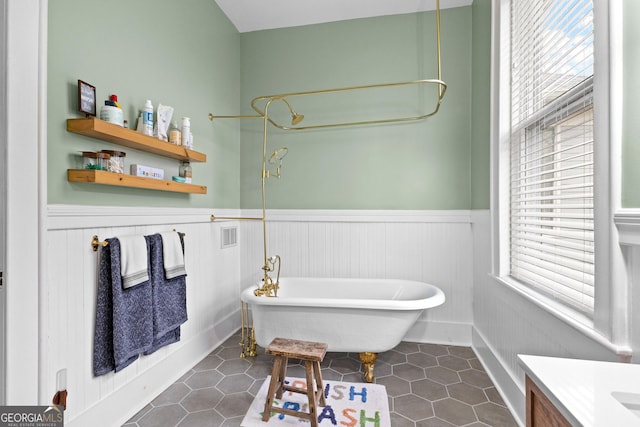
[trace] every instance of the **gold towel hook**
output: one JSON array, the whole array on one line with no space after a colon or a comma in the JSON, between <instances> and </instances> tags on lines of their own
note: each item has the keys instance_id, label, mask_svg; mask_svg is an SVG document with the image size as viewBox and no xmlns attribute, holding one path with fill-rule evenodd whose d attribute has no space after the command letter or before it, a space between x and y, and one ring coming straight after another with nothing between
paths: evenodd
<instances>
[{"instance_id":1,"label":"gold towel hook","mask_svg":"<svg viewBox=\"0 0 640 427\"><path fill-rule=\"evenodd\" d=\"M104 247L108 245L108 242L106 241L100 241L97 235L94 235L91 241L92 250L95 252L97 251L99 246L100 246Z\"/></svg>"}]
</instances>

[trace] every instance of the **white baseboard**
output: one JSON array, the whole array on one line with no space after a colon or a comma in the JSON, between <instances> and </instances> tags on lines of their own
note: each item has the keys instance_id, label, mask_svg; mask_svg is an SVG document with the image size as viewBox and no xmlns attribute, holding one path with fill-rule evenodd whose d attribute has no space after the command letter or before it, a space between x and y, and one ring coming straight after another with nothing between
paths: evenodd
<instances>
[{"instance_id":1,"label":"white baseboard","mask_svg":"<svg viewBox=\"0 0 640 427\"><path fill-rule=\"evenodd\" d=\"M472 333L472 347L501 396L518 424L522 427L526 426L525 417L525 392L522 387L521 382L518 381L507 368L507 365L496 356L497 354L486 341L480 332L474 327Z\"/></svg>"},{"instance_id":2,"label":"white baseboard","mask_svg":"<svg viewBox=\"0 0 640 427\"><path fill-rule=\"evenodd\" d=\"M65 420L65 427L83 427L87 426L104 427L113 427L123 425L133 416L158 395L177 380L239 329L239 310L236 310L218 323L182 345L179 349L161 360L153 366L104 398L88 409L69 421Z\"/></svg>"},{"instance_id":3,"label":"white baseboard","mask_svg":"<svg viewBox=\"0 0 640 427\"><path fill-rule=\"evenodd\" d=\"M472 341L472 324L467 323L442 322L419 319L413 326L405 336L403 340L407 341L416 342L453 345L470 346Z\"/></svg>"}]
</instances>

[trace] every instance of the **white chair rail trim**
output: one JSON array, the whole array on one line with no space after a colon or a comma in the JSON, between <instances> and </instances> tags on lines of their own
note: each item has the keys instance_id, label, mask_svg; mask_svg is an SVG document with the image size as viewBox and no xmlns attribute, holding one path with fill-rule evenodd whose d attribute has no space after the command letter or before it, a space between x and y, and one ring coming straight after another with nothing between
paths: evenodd
<instances>
[{"instance_id":1,"label":"white chair rail trim","mask_svg":"<svg viewBox=\"0 0 640 427\"><path fill-rule=\"evenodd\" d=\"M619 233L619 242L621 245L636 246L640 246L640 209L621 209L614 214L614 223L615 223Z\"/></svg>"},{"instance_id":2,"label":"white chair rail trim","mask_svg":"<svg viewBox=\"0 0 640 427\"><path fill-rule=\"evenodd\" d=\"M274 222L327 222L390 223L471 223L471 210L332 210L312 209L308 210L286 209L267 210L267 221ZM245 209L241 211L244 217L261 217L261 209Z\"/></svg>"},{"instance_id":3,"label":"white chair rail trim","mask_svg":"<svg viewBox=\"0 0 640 427\"><path fill-rule=\"evenodd\" d=\"M47 205L47 230L54 230L96 228L105 227L174 224L201 223L209 223L213 209L201 208L146 207L108 206L66 205ZM240 216L240 210L234 209L217 209L216 214L222 216Z\"/></svg>"},{"instance_id":4,"label":"white chair rail trim","mask_svg":"<svg viewBox=\"0 0 640 427\"><path fill-rule=\"evenodd\" d=\"M227 209L152 207L69 205L47 205L47 230L95 228L107 226L123 226L201 223L211 222L211 214L220 217L240 217L261 218L261 209ZM477 213L487 211L457 210L305 210L273 209L267 211L267 222L342 222L365 223L472 223Z\"/></svg>"}]
</instances>

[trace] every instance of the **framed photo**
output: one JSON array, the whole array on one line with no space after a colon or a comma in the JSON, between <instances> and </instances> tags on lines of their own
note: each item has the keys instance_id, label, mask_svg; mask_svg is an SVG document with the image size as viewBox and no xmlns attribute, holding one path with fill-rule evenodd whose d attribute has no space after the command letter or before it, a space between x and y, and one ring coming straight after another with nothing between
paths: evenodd
<instances>
[{"instance_id":1,"label":"framed photo","mask_svg":"<svg viewBox=\"0 0 640 427\"><path fill-rule=\"evenodd\" d=\"M85 114L87 117L92 116L96 116L96 91L95 87L81 80L78 80L78 107L80 112Z\"/></svg>"}]
</instances>

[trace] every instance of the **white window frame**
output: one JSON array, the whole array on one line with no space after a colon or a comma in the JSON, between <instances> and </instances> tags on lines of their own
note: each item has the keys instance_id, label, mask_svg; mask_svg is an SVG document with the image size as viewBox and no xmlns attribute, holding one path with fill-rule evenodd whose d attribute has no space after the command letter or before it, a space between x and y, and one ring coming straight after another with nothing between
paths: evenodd
<instances>
[{"instance_id":1,"label":"white window frame","mask_svg":"<svg viewBox=\"0 0 640 427\"><path fill-rule=\"evenodd\" d=\"M595 156L594 189L596 197L594 203L595 243L596 249L595 302L593 319L509 277L509 198L510 184L509 179L511 122L510 117L510 0L494 0L492 10L491 109L491 198L492 232L492 276L499 282L512 289L549 313L564 321L621 356L629 358L629 287L616 227L613 220L615 211L621 207L621 159L622 51L622 3L616 1L594 0L594 52L595 60L593 92L594 96Z\"/></svg>"}]
</instances>

